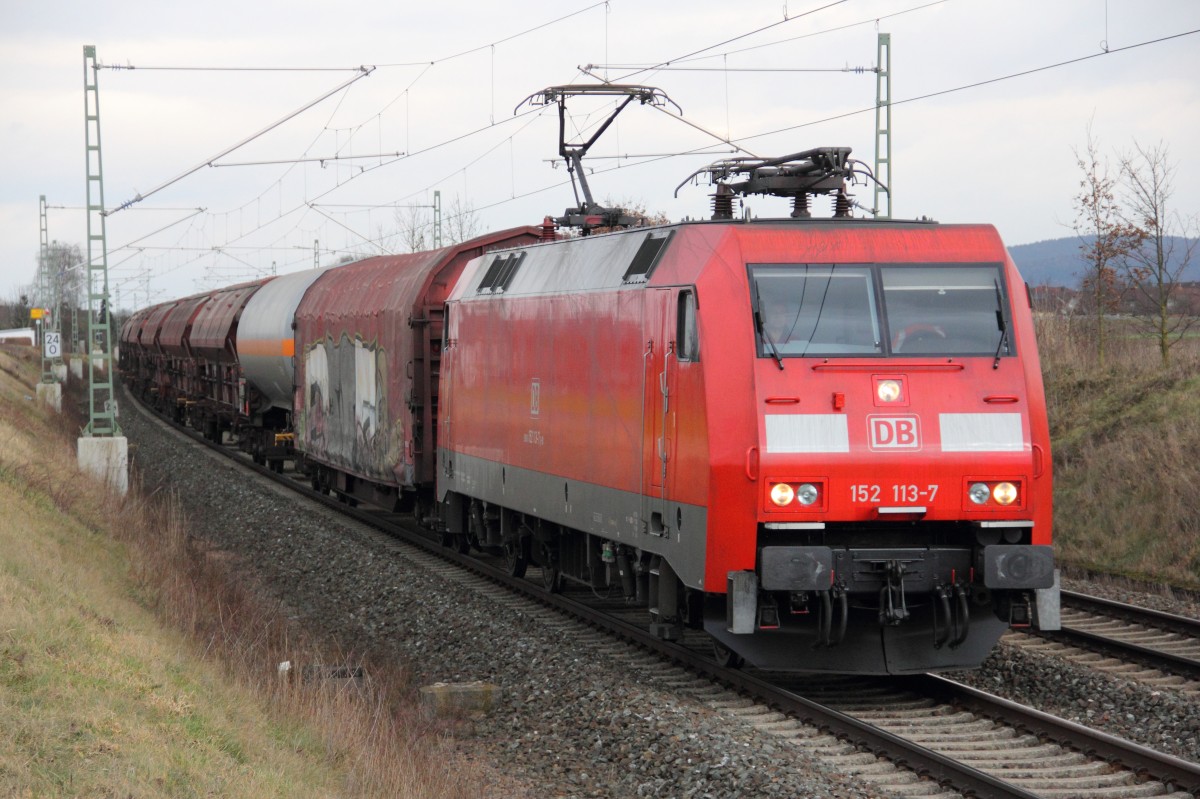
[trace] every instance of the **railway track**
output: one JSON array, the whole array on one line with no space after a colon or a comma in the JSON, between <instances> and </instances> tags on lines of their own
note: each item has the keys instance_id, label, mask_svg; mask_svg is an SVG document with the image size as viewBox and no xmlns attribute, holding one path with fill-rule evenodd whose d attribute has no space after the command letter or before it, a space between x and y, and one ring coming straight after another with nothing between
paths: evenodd
<instances>
[{"instance_id":1,"label":"railway track","mask_svg":"<svg viewBox=\"0 0 1200 799\"><path fill-rule=\"evenodd\" d=\"M498 603L535 602L552 625L585 624L594 631L580 633L608 656L629 662L632 669L792 745L799 745L844 773L853 773L893 795L1003 797L1200 797L1200 766L1058 719L937 677L897 680L806 679L722 668L711 659L705 635L689 633L680 643L650 637L642 623L629 620L618 602L599 600L587 589L547 595L540 587L539 570L532 566L524 579L509 577L501 563L460 554L432 541L405 517L372 509L354 508L312 491L299 476L256 466L231 448L215 445L196 434L191 438L239 460L265 478L287 485L316 501L384 533L411 558L431 569L456 572L461 567L475 588Z\"/></svg>"},{"instance_id":2,"label":"railway track","mask_svg":"<svg viewBox=\"0 0 1200 799\"><path fill-rule=\"evenodd\" d=\"M1029 650L1067 659L1110 674L1192 694L1200 694L1200 621L1074 592L1063 591L1062 631L1007 635L1005 640Z\"/></svg>"}]
</instances>

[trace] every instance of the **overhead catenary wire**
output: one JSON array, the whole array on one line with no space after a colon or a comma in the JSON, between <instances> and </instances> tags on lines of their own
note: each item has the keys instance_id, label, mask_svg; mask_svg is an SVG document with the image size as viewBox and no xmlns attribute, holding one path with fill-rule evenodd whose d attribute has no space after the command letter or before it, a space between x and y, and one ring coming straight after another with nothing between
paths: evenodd
<instances>
[{"instance_id":1,"label":"overhead catenary wire","mask_svg":"<svg viewBox=\"0 0 1200 799\"><path fill-rule=\"evenodd\" d=\"M318 204L318 200L343 187L352 180L360 178L366 174L391 165L401 158L395 158L365 167L347 181L331 187L312 198L299 203L287 211L281 212L279 216L267 223L269 225L297 212ZM493 124L483 126L410 153L403 158L409 158L434 151L475 135L483 131L504 126L524 117L540 113L542 109L531 109L517 115ZM231 240L237 241L265 226L260 226Z\"/></svg>"},{"instance_id":2,"label":"overhead catenary wire","mask_svg":"<svg viewBox=\"0 0 1200 799\"><path fill-rule=\"evenodd\" d=\"M331 96L347 88L357 81L371 74L375 67L363 66L359 74L331 90L252 135L149 191L144 194L140 193L133 198L104 213L109 216L149 197L207 166L212 166L214 161L237 150L309 109Z\"/></svg>"},{"instance_id":3,"label":"overhead catenary wire","mask_svg":"<svg viewBox=\"0 0 1200 799\"><path fill-rule=\"evenodd\" d=\"M357 236L365 242L377 248L385 255L392 255L393 253L380 245L374 240L369 239L353 229L323 211L314 204L309 202L308 207L335 224L352 233Z\"/></svg>"},{"instance_id":4,"label":"overhead catenary wire","mask_svg":"<svg viewBox=\"0 0 1200 799\"><path fill-rule=\"evenodd\" d=\"M909 103L1020 77L1100 57L1172 40L1200 33L1200 29L1196 29L1076 58L969 84L928 93L894 102ZM736 139L742 141L763 137L823 123L855 115L874 111L874 106L815 120L791 127L758 133ZM629 164L595 169L595 174L603 174L622 169L629 169L697 152L701 147L681 153L655 157ZM565 186L569 182L565 180L531 190L512 199L506 199L476 207L477 211L486 210L518 199L522 199Z\"/></svg>"},{"instance_id":5,"label":"overhead catenary wire","mask_svg":"<svg viewBox=\"0 0 1200 799\"><path fill-rule=\"evenodd\" d=\"M411 62L407 64L387 64L377 65L371 69L378 67L407 66L426 66L422 72L396 99L402 96L407 97L408 90L427 72L430 67L437 63L467 55L471 53L490 48L494 54L495 45L508 42L568 19L591 10L602 6L607 9L608 5L607 0L602 2L594 3L572 12L532 27L531 27L481 46L467 49L443 58L427 62ZM113 213L117 210L130 207L135 203L140 202L154 193L163 189L172 184L197 171L204 166L216 166L225 165L215 163L216 160L249 142L252 139L248 139L242 142L219 155L215 156L204 163L157 187L150 192L144 194L140 194L133 199L119 206L114 210L107 213ZM380 159L380 163L372 167L372 170L360 169L359 175L363 174L368 171L373 171L374 168L382 167L394 163L399 158L399 154L395 155L387 154L378 154L372 157ZM283 188L279 182L275 181L261 192L253 199L245 203L241 207L243 210L252 204L258 202L273 188L278 187ZM322 71L326 68L317 69L316 68L274 68L266 71L299 71L303 70ZM250 69L257 69L255 68L230 68L215 67L211 68L198 68L207 71L228 71ZM318 161L332 161L340 159L328 158L298 159L291 159L292 163L302 163L307 160ZM298 206L285 214L280 208L280 215L266 224L270 224L281 219L304 206ZM256 138L266 132L265 130L251 138ZM334 91L324 96L326 97L338 91L336 88ZM381 160L383 158L390 158L390 160L385 162ZM255 230L263 229L261 223ZM278 121L275 126L285 121L287 119ZM382 110L375 115L376 119L382 112ZM357 131L363 123L353 129ZM243 238L246 234L242 234L236 238ZM355 81L363 75L359 75L354 78ZM432 149L441 144L425 149L427 150ZM128 69L133 68L131 65L124 68ZM345 146L349 146L350 143L349 139ZM357 176L356 174L350 178L352 179ZM344 158L349 156L340 156ZM396 102L393 99L392 103ZM283 162L288 164L288 161ZM307 109L300 109L302 111ZM339 186L345 184L341 183ZM320 100L313 103L319 102Z\"/></svg>"},{"instance_id":6,"label":"overhead catenary wire","mask_svg":"<svg viewBox=\"0 0 1200 799\"><path fill-rule=\"evenodd\" d=\"M509 42L529 34L564 21L578 15L602 6L608 7L608 0L601 0L601 2L594 3L570 13L485 44L470 48L441 58L428 61L402 62L387 64L379 64L380 67L417 66L427 64L432 65L452 60L491 48L497 45Z\"/></svg>"},{"instance_id":7,"label":"overhead catenary wire","mask_svg":"<svg viewBox=\"0 0 1200 799\"><path fill-rule=\"evenodd\" d=\"M724 57L767 48L811 38L845 30L867 24L878 24L880 21L893 18L943 4L951 0L933 0L926 3L896 12L875 17L866 18L855 22L824 29L780 40L722 52L674 59L669 63L674 64ZM630 69L641 68L646 65L629 65L622 67L613 64L612 68L626 68Z\"/></svg>"},{"instance_id":8,"label":"overhead catenary wire","mask_svg":"<svg viewBox=\"0 0 1200 799\"><path fill-rule=\"evenodd\" d=\"M1101 55L1119 52L1192 34L1200 31L1189 31L1177 35L1131 45L1102 53L1096 53L1077 58L1046 65L960 86L952 87L895 101L894 104L912 103L950 93L984 86L989 84L1037 73L1043 71L1084 61ZM805 127L816 125L855 114L869 112L874 110L874 105L846 113L807 122L801 124L758 133L742 137L736 137L735 140L740 143L747 143L755 139L771 135L790 131ZM494 207L544 191L548 191L560 187L566 183L557 183L496 202L480 206L475 210L482 210ZM632 168L653 162L650 160L622 164L620 168ZM458 137L452 140L460 140L480 131L491 129L488 125ZM292 247L253 247L248 249L258 249L262 250L275 249L296 249L296 245ZM677 154L673 153L653 158L655 160L687 154L692 151ZM326 197L329 193L347 184L343 183L321 194L317 197ZM385 163L372 165L371 169L380 168L396 162L392 160ZM284 219L286 215L282 213L281 206L281 215L276 219L267 224L273 224ZM308 206L298 206L286 213L290 214L297 210L303 210ZM332 248L323 248L321 252L335 252L340 251ZM230 240L234 241L246 237L247 233ZM356 233L365 241L371 240ZM597 170L603 172L612 171L609 169ZM701 59L713 56L702 55ZM931 3L924 7L937 3ZM436 146L442 146L443 142Z\"/></svg>"},{"instance_id":9,"label":"overhead catenary wire","mask_svg":"<svg viewBox=\"0 0 1200 799\"><path fill-rule=\"evenodd\" d=\"M590 5L571 13L534 27L529 28L522 31L487 44L461 51L443 59L438 59L443 61L463 56L475 52L489 48L494 49L495 45L515 39L519 37L570 18L579 14L604 5L607 13L608 5L607 1ZM197 171L204 166L215 166L218 159L249 142L252 139L249 139L244 142L240 143L233 148L229 149L187 172L167 182L144 194L140 194L133 199L119 206L114 210L120 210L129 207L133 204L141 201L145 199L155 192L160 191L170 185ZM397 157L393 157L388 161L379 163L368 169L363 169L357 174L361 175L378 168L389 165L397 160ZM270 221L266 224L271 224L280 220L293 213L303 207L299 205L284 214L281 208L279 216ZM396 64L376 65L379 66L393 66L416 65L421 65L432 66L438 60L427 62L411 62L408 64ZM269 187L259 194L257 198L246 203L242 207L243 209L247 207L252 203L262 199L261 198L273 187ZM427 151L460 139L464 137L456 137L446 142L443 142L425 149ZM262 224L250 231L237 236L232 240L235 240L243 238L256 230L259 230L263 228ZM319 195L316 199L325 196L331 191L335 190L346 183L339 183L338 185ZM728 39L721 43L726 43L743 37L745 35ZM256 138L266 132L265 130L257 134L252 138ZM331 94L339 90L336 89L332 92L319 99L324 99ZM466 135L470 135L485 128L478 129ZM355 81L363 75L359 75L354 78ZM319 161L323 159L318 158L313 160ZM281 120L277 125L287 120ZM845 2L845 0L838 0L838 2ZM385 157L376 155L376 158ZM515 199L515 187L513 193ZM836 5L839 3L834 3L830 5ZM352 180L357 175L351 177ZM108 213L113 213L116 211L111 211ZM766 27L775 27L773 25ZM324 159L325 160L333 160L331 159ZM278 185L277 183L272 185Z\"/></svg>"},{"instance_id":10,"label":"overhead catenary wire","mask_svg":"<svg viewBox=\"0 0 1200 799\"><path fill-rule=\"evenodd\" d=\"M891 101L892 106L902 105L997 83L1087 61L1092 59L1116 54L1151 45L1158 44L1200 33L1200 29L1194 29L1189 31L1178 33L1117 48L1107 49L1094 53L997 77L901 99ZM876 105L808 122L738 138L740 142L791 131L868 112L875 112Z\"/></svg>"},{"instance_id":11,"label":"overhead catenary wire","mask_svg":"<svg viewBox=\"0 0 1200 799\"><path fill-rule=\"evenodd\" d=\"M684 60L732 42L738 41L776 27L843 4L847 0L832 0L834 1L792 17L785 15L783 19L724 40L715 44L696 50L674 59L662 62L650 67L638 69L624 75L612 82L590 71L590 68L580 68L583 72L605 83L624 83L630 78L645 72L656 71L658 68L668 66L676 60ZM674 116L663 106L651 105L651 106L728 145L736 148L755 158L760 156L740 146L730 139L708 130L697 124L685 119L682 115Z\"/></svg>"},{"instance_id":12,"label":"overhead catenary wire","mask_svg":"<svg viewBox=\"0 0 1200 799\"><path fill-rule=\"evenodd\" d=\"M311 163L318 163L322 164L343 161L362 159L377 159L388 158L399 159L406 156L405 152L397 151L393 152L356 155L340 155L307 157L288 159L236 162L214 163L209 165L215 168L224 167L238 167Z\"/></svg>"},{"instance_id":13,"label":"overhead catenary wire","mask_svg":"<svg viewBox=\"0 0 1200 799\"><path fill-rule=\"evenodd\" d=\"M687 67L661 66L653 68L658 72L711 72L734 73L852 73L857 74L874 73L879 71L879 67L852 67L848 66L829 68L799 68L765 67ZM591 68L608 68L614 65L587 65Z\"/></svg>"},{"instance_id":14,"label":"overhead catenary wire","mask_svg":"<svg viewBox=\"0 0 1200 799\"><path fill-rule=\"evenodd\" d=\"M753 158L759 158L760 156L737 144L732 140L719 134L709 130L685 118L682 113L678 115L672 114L665 106L651 104L650 107L658 110L671 118L679 121L715 139L744 153ZM580 71L605 83L609 83L591 70L593 64L586 67L581 67Z\"/></svg>"},{"instance_id":15,"label":"overhead catenary wire","mask_svg":"<svg viewBox=\"0 0 1200 799\"><path fill-rule=\"evenodd\" d=\"M124 65L116 64L97 64L95 69L104 69L118 71L188 71L211 72L328 72L361 71L363 66L347 67L231 67L209 66L141 66L129 64Z\"/></svg>"},{"instance_id":16,"label":"overhead catenary wire","mask_svg":"<svg viewBox=\"0 0 1200 799\"><path fill-rule=\"evenodd\" d=\"M845 3L849 0L834 0L825 5L812 9L792 17L785 17L784 19L735 36L714 44L657 64L652 66L637 69L612 81L614 83L626 83L630 77L650 71L654 71L659 67L665 66L691 58L697 55L733 42L738 41L757 34Z\"/></svg>"}]
</instances>

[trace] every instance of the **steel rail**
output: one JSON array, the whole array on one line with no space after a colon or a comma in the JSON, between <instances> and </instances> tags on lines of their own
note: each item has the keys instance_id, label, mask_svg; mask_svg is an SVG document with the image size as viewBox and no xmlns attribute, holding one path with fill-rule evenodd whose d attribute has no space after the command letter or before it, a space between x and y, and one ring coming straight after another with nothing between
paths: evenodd
<instances>
[{"instance_id":1,"label":"steel rail","mask_svg":"<svg viewBox=\"0 0 1200 799\"><path fill-rule=\"evenodd\" d=\"M1026 631L1033 636L1079 646L1126 660L1136 661L1156 669L1200 682L1200 660L1147 645L1124 640L1120 637L1076 628L1065 622L1059 631ZM1063 591L1061 595L1065 607L1136 624L1153 630L1178 634L1200 641L1200 621L1185 617L1075 592Z\"/></svg>"},{"instance_id":2,"label":"steel rail","mask_svg":"<svg viewBox=\"0 0 1200 799\"><path fill-rule=\"evenodd\" d=\"M1071 591L1062 590L1061 597L1064 605L1077 609L1114 617L1190 636L1196 638L1200 638L1200 620Z\"/></svg>"},{"instance_id":3,"label":"steel rail","mask_svg":"<svg viewBox=\"0 0 1200 799\"><path fill-rule=\"evenodd\" d=\"M1156 779L1176 789L1200 796L1200 765L1037 710L936 675L928 674L911 678L914 689L977 714L1078 751L1090 757L1097 758L1131 771L1140 777Z\"/></svg>"}]
</instances>

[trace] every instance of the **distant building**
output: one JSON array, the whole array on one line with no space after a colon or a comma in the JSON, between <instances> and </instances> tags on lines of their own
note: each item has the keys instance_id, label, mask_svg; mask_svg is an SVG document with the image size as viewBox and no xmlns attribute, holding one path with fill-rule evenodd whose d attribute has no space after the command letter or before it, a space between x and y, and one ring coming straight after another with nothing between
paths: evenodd
<instances>
[{"instance_id":1,"label":"distant building","mask_svg":"<svg viewBox=\"0 0 1200 799\"><path fill-rule=\"evenodd\" d=\"M1079 303L1079 290L1060 286L1042 285L1031 287L1032 302L1035 312L1067 314L1074 312L1077 308Z\"/></svg>"},{"instance_id":2,"label":"distant building","mask_svg":"<svg viewBox=\"0 0 1200 799\"><path fill-rule=\"evenodd\" d=\"M31 328L16 328L14 329L0 330L0 343L15 345L20 345L33 346L35 338L35 331Z\"/></svg>"}]
</instances>

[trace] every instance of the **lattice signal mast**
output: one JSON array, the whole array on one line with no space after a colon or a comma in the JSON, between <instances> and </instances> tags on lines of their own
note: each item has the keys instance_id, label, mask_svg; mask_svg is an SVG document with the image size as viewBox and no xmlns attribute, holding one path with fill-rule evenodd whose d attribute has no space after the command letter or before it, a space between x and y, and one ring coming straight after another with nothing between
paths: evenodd
<instances>
[{"instance_id":1,"label":"lattice signal mast","mask_svg":"<svg viewBox=\"0 0 1200 799\"><path fill-rule=\"evenodd\" d=\"M890 34L881 32L878 36L877 55L877 84L875 162L874 174L876 179L874 194L875 219L890 219L892 215L892 202L893 180L891 169L892 159L891 136L891 89Z\"/></svg>"},{"instance_id":2,"label":"lattice signal mast","mask_svg":"<svg viewBox=\"0 0 1200 799\"><path fill-rule=\"evenodd\" d=\"M84 434L93 437L120 436L114 391L112 350L106 238L98 88L98 68L94 46L84 46L86 181L88 304L88 333L86 359L89 375L89 422Z\"/></svg>"},{"instance_id":3,"label":"lattice signal mast","mask_svg":"<svg viewBox=\"0 0 1200 799\"><path fill-rule=\"evenodd\" d=\"M42 341L42 382L47 384L59 382L58 368L62 362L61 336L62 282L61 265L51 263L49 246L47 204L45 195L39 195L39 217L40 239L38 282L39 289L38 302L51 313L40 320ZM47 345L45 339L48 333L51 337L51 341L59 343L53 348ZM46 355L53 349L57 349L58 355Z\"/></svg>"}]
</instances>

